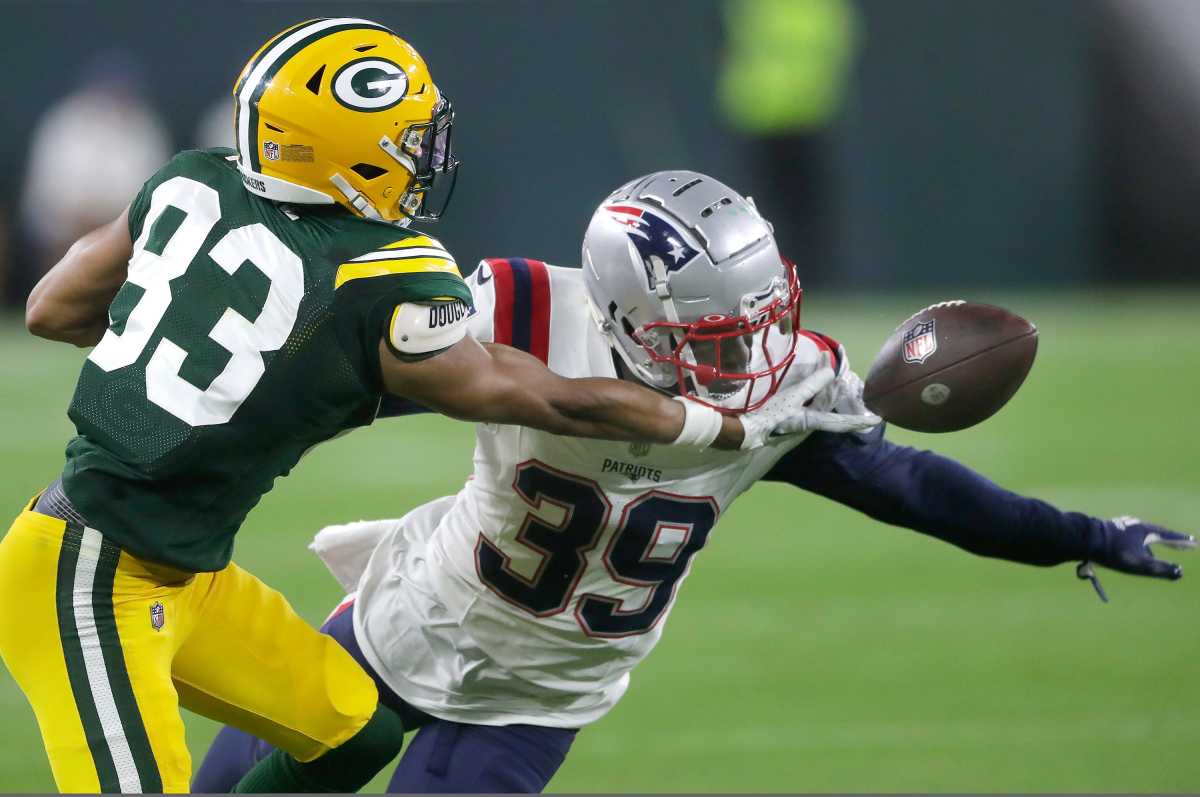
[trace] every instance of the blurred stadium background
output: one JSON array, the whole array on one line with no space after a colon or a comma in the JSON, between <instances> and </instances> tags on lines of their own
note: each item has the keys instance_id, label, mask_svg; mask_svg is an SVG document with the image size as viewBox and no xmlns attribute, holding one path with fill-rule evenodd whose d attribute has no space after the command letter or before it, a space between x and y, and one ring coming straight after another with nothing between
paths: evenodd
<instances>
[{"instance_id":1,"label":"blurred stadium background","mask_svg":"<svg viewBox=\"0 0 1200 797\"><path fill-rule=\"evenodd\" d=\"M387 23L416 45L458 110L455 142L465 166L450 217L435 230L466 269L483 256L526 255L573 265L590 211L609 189L637 174L668 167L704 170L757 197L805 281L805 324L843 339L861 370L895 323L926 303L958 296L1005 305L1040 325L1042 351L1025 387L1000 415L975 429L942 438L893 430L893 438L954 455L1008 487L1096 515L1136 513L1193 533L1200 517L1200 423L1193 414L1200 385L1200 5L1189 0L906 0L432 0L428 2L3 3L0 41L10 65L0 129L0 275L8 310L0 321L1 497L12 511L54 477L71 430L64 413L83 352L29 337L19 319L26 291L79 232L114 215L171 150L229 142L229 85L260 41L286 25L313 16L363 16ZM551 789L562 791L1195 791L1200 789L1200 559L1186 558L1190 577L1174 585L1103 575L1114 603L1104 606L1067 566L1045 571L979 559L779 486L759 485L726 516L695 568L658 650L636 673L626 701L582 735ZM256 509L239 539L237 560L285 593L316 624L340 595L304 544L323 523L392 515L457 489L470 468L471 428L441 418L389 421L318 449ZM0 790L43 791L53 786L30 709L6 673L0 674ZM216 727L189 715L190 743L198 761Z\"/></svg>"}]
</instances>

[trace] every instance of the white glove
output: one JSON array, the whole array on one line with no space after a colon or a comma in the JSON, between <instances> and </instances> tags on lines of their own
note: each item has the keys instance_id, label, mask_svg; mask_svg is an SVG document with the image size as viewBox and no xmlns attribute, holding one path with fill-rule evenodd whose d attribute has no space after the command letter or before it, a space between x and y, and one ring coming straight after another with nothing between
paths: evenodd
<instances>
[{"instance_id":1,"label":"white glove","mask_svg":"<svg viewBox=\"0 0 1200 797\"><path fill-rule=\"evenodd\" d=\"M854 372L849 369L831 385L831 407L846 415L870 414L863 401L862 397L864 386L862 379Z\"/></svg>"},{"instance_id":2,"label":"white glove","mask_svg":"<svg viewBox=\"0 0 1200 797\"><path fill-rule=\"evenodd\" d=\"M813 431L822 431L835 433L858 432L868 430L881 423L881 418L864 410L858 414L843 414L813 410L803 406L833 382L835 377L828 354L824 354L822 365L798 384L782 389L759 409L740 416L744 431L742 450L755 449L765 444L769 437ZM835 391L853 390L853 383L845 387L835 386Z\"/></svg>"}]
</instances>

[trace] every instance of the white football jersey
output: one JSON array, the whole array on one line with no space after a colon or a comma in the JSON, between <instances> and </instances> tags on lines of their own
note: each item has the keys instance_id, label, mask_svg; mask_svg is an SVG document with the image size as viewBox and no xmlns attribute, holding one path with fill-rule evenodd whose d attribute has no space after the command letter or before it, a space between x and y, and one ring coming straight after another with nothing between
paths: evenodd
<instances>
[{"instance_id":1,"label":"white football jersey","mask_svg":"<svg viewBox=\"0 0 1200 797\"><path fill-rule=\"evenodd\" d=\"M688 570L725 509L804 438L792 435L750 452L690 449L565 437L517 426L478 425L473 476L458 494L421 506L395 523L374 550L359 583L354 628L366 658L399 696L432 716L467 723L493 725L521 723L576 728L598 719L612 708L627 688L630 671L656 645ZM580 271L517 258L484 261L471 280L477 309L471 332L478 340L508 343L531 352L564 377L616 377L612 353L589 316ZM831 341L805 332L786 380L800 380L812 372ZM831 389L814 400L815 409L831 409Z\"/></svg>"}]
</instances>

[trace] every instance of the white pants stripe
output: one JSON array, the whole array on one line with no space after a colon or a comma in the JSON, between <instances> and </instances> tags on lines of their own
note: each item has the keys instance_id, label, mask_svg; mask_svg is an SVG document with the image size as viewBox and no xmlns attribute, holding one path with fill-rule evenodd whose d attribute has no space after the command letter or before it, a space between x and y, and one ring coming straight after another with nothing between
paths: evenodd
<instances>
[{"instance_id":1,"label":"white pants stripe","mask_svg":"<svg viewBox=\"0 0 1200 797\"><path fill-rule=\"evenodd\" d=\"M85 526L75 572L73 590L73 604L75 620L91 692L123 793L142 793L142 784L117 709L109 681L93 610L93 585L102 542L100 532Z\"/></svg>"}]
</instances>

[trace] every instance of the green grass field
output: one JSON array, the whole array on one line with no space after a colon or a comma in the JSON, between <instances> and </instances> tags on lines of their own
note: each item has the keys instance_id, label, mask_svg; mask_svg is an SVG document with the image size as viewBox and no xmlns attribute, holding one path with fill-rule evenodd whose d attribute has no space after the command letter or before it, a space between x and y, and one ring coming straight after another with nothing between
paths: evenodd
<instances>
[{"instance_id":1,"label":"green grass field","mask_svg":"<svg viewBox=\"0 0 1200 797\"><path fill-rule=\"evenodd\" d=\"M983 791L1200 791L1200 552L1180 555L1190 575L1176 585L1104 574L1113 603L1104 606L1067 565L1045 570L977 558L917 534L878 525L827 501L769 484L752 489L726 516L695 564L658 649L634 675L628 695L611 715L583 732L551 788L560 791ZM1096 515L1137 514L1192 532L1200 526L1200 292L969 296L1006 305L1039 323L1040 356L1024 388L999 415L973 430L942 437L891 431L892 438L953 455L1011 488ZM317 623L339 596L338 587L304 546L317 527L334 521L399 515L418 503L456 490L470 469L471 427L446 420L419 418L382 423L314 451L252 514L239 539L237 560L288 595L302 615ZM65 414L81 351L32 339L13 319L0 328L0 404L5 418L0 444L0 497L11 512L56 475L70 430ZM813 295L806 300L805 323L844 340L860 372L896 322L935 297L823 300ZM6 672L0 675L0 790L42 791L54 788L31 711ZM208 720L188 715L189 740L197 763L216 729Z\"/></svg>"}]
</instances>

